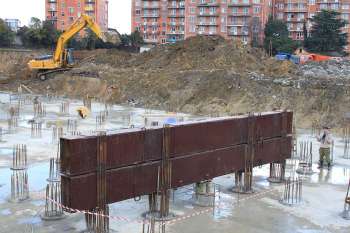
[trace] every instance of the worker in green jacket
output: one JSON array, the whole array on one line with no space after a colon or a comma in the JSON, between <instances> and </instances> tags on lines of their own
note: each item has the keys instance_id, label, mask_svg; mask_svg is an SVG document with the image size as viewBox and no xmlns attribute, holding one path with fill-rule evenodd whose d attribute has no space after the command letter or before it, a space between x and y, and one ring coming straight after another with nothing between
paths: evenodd
<instances>
[{"instance_id":1,"label":"worker in green jacket","mask_svg":"<svg viewBox=\"0 0 350 233\"><path fill-rule=\"evenodd\" d=\"M333 141L333 139L330 132L330 127L324 125L321 135L317 136L317 140L320 142L319 155L320 156L319 161L319 167L322 168L323 168L324 165L327 165L328 169L329 169L331 165L330 154L331 148Z\"/></svg>"}]
</instances>

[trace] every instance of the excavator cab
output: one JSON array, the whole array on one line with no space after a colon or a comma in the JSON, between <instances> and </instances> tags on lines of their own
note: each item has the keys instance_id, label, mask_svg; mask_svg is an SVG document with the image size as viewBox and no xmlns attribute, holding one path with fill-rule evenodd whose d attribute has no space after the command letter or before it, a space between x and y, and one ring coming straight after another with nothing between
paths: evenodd
<instances>
[{"instance_id":1,"label":"excavator cab","mask_svg":"<svg viewBox=\"0 0 350 233\"><path fill-rule=\"evenodd\" d=\"M69 49L65 49L63 53L63 57L64 57L62 62L64 67L73 67L75 63L73 54L73 50L75 49L71 48L67 48Z\"/></svg>"}]
</instances>

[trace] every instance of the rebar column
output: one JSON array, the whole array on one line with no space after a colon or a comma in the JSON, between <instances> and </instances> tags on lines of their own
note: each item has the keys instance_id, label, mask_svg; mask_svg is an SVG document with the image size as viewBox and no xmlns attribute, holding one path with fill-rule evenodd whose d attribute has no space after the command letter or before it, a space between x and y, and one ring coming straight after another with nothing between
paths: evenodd
<instances>
[{"instance_id":1,"label":"rebar column","mask_svg":"<svg viewBox=\"0 0 350 233\"><path fill-rule=\"evenodd\" d=\"M63 129L62 127L54 126L52 129L52 143L55 144L56 144L63 135Z\"/></svg>"},{"instance_id":2,"label":"rebar column","mask_svg":"<svg viewBox=\"0 0 350 233\"><path fill-rule=\"evenodd\" d=\"M292 177L288 177L285 181L284 189L282 198L281 198L280 202L285 205L292 206L298 204L300 204L302 201L302 179L301 179L297 177L290 178Z\"/></svg>"},{"instance_id":3,"label":"rebar column","mask_svg":"<svg viewBox=\"0 0 350 233\"><path fill-rule=\"evenodd\" d=\"M3 142L3 130L1 126L0 129L0 143Z\"/></svg>"},{"instance_id":4,"label":"rebar column","mask_svg":"<svg viewBox=\"0 0 350 233\"><path fill-rule=\"evenodd\" d=\"M52 158L50 160L49 178L47 180L48 183L46 187L46 193L45 208L44 213L40 216L44 220L56 220L61 219L65 216L64 215L63 209L61 203L61 184L59 170L59 160Z\"/></svg>"},{"instance_id":5,"label":"rebar column","mask_svg":"<svg viewBox=\"0 0 350 233\"><path fill-rule=\"evenodd\" d=\"M96 117L96 129L101 129L104 123L105 124L106 122L108 113L106 112L108 111L101 111Z\"/></svg>"},{"instance_id":6,"label":"rebar column","mask_svg":"<svg viewBox=\"0 0 350 233\"><path fill-rule=\"evenodd\" d=\"M8 120L8 133L15 133L18 126L18 116L13 115L15 116L10 116L10 118Z\"/></svg>"},{"instance_id":7,"label":"rebar column","mask_svg":"<svg viewBox=\"0 0 350 233\"><path fill-rule=\"evenodd\" d=\"M86 95L83 99L83 105L90 110L91 110L92 103L92 99L93 98L89 97L89 95Z\"/></svg>"},{"instance_id":8,"label":"rebar column","mask_svg":"<svg viewBox=\"0 0 350 233\"><path fill-rule=\"evenodd\" d=\"M270 163L270 172L269 176L268 181L272 183L280 183L284 181L285 179L285 173L286 161L279 163Z\"/></svg>"},{"instance_id":9,"label":"rebar column","mask_svg":"<svg viewBox=\"0 0 350 233\"><path fill-rule=\"evenodd\" d=\"M44 104L40 102L36 99L34 99L34 105L33 103L34 113L34 117L36 118L45 117L46 115L46 106L44 106Z\"/></svg>"},{"instance_id":10,"label":"rebar column","mask_svg":"<svg viewBox=\"0 0 350 233\"><path fill-rule=\"evenodd\" d=\"M345 138L344 141L344 153L343 158L348 159L350 159L350 138Z\"/></svg>"},{"instance_id":11,"label":"rebar column","mask_svg":"<svg viewBox=\"0 0 350 233\"><path fill-rule=\"evenodd\" d=\"M98 233L105 233L110 232L109 225L109 218L105 216L109 216L109 208L107 202L107 192L106 185L107 187L106 175L107 145L107 141L106 132L99 132L99 137L97 137L97 169L96 173L97 189L97 207L89 212L96 213L93 215L89 214L85 214L85 216L87 231L85 232Z\"/></svg>"},{"instance_id":12,"label":"rebar column","mask_svg":"<svg viewBox=\"0 0 350 233\"><path fill-rule=\"evenodd\" d=\"M27 162L27 149L26 145L19 144L14 146L13 150L13 154L12 165L10 169L12 170L11 181L11 195L10 202L21 202L26 200L29 199L29 187L28 183Z\"/></svg>"},{"instance_id":13,"label":"rebar column","mask_svg":"<svg viewBox=\"0 0 350 233\"><path fill-rule=\"evenodd\" d=\"M31 137L34 138L41 138L42 136L42 122L31 122Z\"/></svg>"},{"instance_id":14,"label":"rebar column","mask_svg":"<svg viewBox=\"0 0 350 233\"><path fill-rule=\"evenodd\" d=\"M314 173L312 168L313 160L313 156L312 151L313 143L310 141L302 141L300 142L299 143L299 156L300 160L299 162L298 169L295 171L299 174L306 175L310 175Z\"/></svg>"},{"instance_id":15,"label":"rebar column","mask_svg":"<svg viewBox=\"0 0 350 233\"><path fill-rule=\"evenodd\" d=\"M68 101L66 102L62 102L60 108L60 113L65 115L69 114L69 103Z\"/></svg>"},{"instance_id":16,"label":"rebar column","mask_svg":"<svg viewBox=\"0 0 350 233\"><path fill-rule=\"evenodd\" d=\"M72 119L68 119L67 122L67 132L71 133L72 132L77 131L77 124L78 126L77 122L78 124L77 120Z\"/></svg>"},{"instance_id":17,"label":"rebar column","mask_svg":"<svg viewBox=\"0 0 350 233\"><path fill-rule=\"evenodd\" d=\"M342 211L342 217L345 219L350 220L350 180L349 178L349 182L346 195L345 200L343 213Z\"/></svg>"}]
</instances>

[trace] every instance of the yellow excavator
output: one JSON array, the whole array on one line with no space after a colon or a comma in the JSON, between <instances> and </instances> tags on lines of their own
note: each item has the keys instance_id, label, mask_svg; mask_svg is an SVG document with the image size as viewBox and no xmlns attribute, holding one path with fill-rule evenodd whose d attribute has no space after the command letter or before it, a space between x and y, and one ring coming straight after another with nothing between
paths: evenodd
<instances>
[{"instance_id":1,"label":"yellow excavator","mask_svg":"<svg viewBox=\"0 0 350 233\"><path fill-rule=\"evenodd\" d=\"M30 70L36 71L36 76L42 80L45 80L48 74L67 70L73 67L74 63L74 59L72 53L72 49L65 48L65 46L70 39L79 32L86 27L90 28L98 37L104 41L106 41L105 37L100 28L98 24L88 15L82 14L66 31L62 33L58 39L56 49L53 55L46 55L29 61L28 65Z\"/></svg>"}]
</instances>

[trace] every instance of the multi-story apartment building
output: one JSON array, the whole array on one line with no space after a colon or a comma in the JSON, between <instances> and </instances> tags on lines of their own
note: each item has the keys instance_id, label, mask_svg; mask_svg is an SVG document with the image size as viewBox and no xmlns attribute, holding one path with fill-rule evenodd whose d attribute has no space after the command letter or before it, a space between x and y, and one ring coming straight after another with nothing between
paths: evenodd
<instances>
[{"instance_id":1,"label":"multi-story apartment building","mask_svg":"<svg viewBox=\"0 0 350 233\"><path fill-rule=\"evenodd\" d=\"M46 20L50 20L53 24L59 30L64 30L76 20L82 14L86 14L92 16L99 25L103 31L107 31L108 27L108 0L45 0Z\"/></svg>"},{"instance_id":2,"label":"multi-story apartment building","mask_svg":"<svg viewBox=\"0 0 350 233\"><path fill-rule=\"evenodd\" d=\"M5 22L10 29L15 32L17 32L21 26L21 21L18 19L5 19Z\"/></svg>"},{"instance_id":3,"label":"multi-story apartment building","mask_svg":"<svg viewBox=\"0 0 350 233\"><path fill-rule=\"evenodd\" d=\"M335 10L340 12L343 19L349 21L350 15L350 0L132 0L132 31L139 30L142 34L146 42L159 43L175 42L198 34L209 35L220 35L226 38L240 39L246 42L253 40L262 42L263 36L263 29L270 15L287 23L290 37L296 40L303 40L303 27L305 22L307 29L310 30L311 26L311 18L323 9ZM350 27L346 26L343 31L350 33Z\"/></svg>"},{"instance_id":4,"label":"multi-story apartment building","mask_svg":"<svg viewBox=\"0 0 350 233\"><path fill-rule=\"evenodd\" d=\"M220 35L226 38L236 38L247 42L253 39L261 40L263 35L263 28L271 11L271 2L264 0L132 0L132 31L139 30L142 34L146 42L159 43L175 42L198 34L205 35Z\"/></svg>"}]
</instances>

